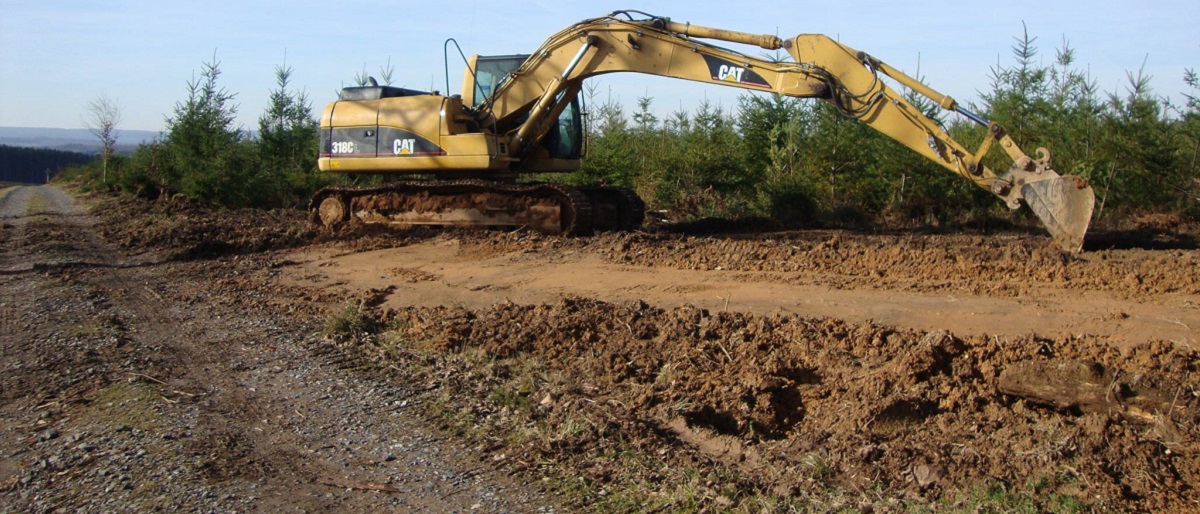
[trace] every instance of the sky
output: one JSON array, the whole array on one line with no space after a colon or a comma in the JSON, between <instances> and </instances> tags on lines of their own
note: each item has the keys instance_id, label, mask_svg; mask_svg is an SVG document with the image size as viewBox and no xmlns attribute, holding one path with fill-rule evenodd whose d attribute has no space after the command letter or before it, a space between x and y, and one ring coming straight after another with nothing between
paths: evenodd
<instances>
[{"instance_id":1,"label":"sky","mask_svg":"<svg viewBox=\"0 0 1200 514\"><path fill-rule=\"evenodd\" d=\"M306 92L317 113L364 68L375 77L389 61L395 70L394 85L423 90L446 90L442 42L453 37L467 54L495 55L532 52L549 35L578 21L622 9L635 9L693 24L786 37L802 33L824 33L913 75L918 70L930 86L965 102L977 101L995 65L1013 65L1011 47L1025 26L1037 40L1038 58L1048 65L1065 40L1076 50L1076 69L1087 70L1104 92L1125 93L1126 73L1144 69L1156 93L1178 100L1187 89L1182 79L1185 69L1200 69L1200 0L1147 0L1123 3L1093 0L980 2L971 0L912 2L862 0L854 2L719 1L494 1L420 2L404 0L376 1L219 0L197 1L0 0L0 126L84 128L88 103L104 95L118 103L122 113L121 129L161 130L205 62L216 59L222 73L217 83L235 96L239 127L253 131L275 85L275 67L285 64L293 69L293 88ZM614 74L588 79L600 94L633 109L639 97L651 97L656 112L691 111L704 100L732 111L744 90L634 74ZM464 66L455 52L450 64L450 93L459 93ZM747 54L761 55L760 48L717 42Z\"/></svg>"}]
</instances>

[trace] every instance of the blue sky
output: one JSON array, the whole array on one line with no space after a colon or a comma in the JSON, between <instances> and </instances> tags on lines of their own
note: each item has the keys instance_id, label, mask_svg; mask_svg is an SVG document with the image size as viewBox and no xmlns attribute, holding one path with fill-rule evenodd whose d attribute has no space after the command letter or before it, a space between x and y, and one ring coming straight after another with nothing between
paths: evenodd
<instances>
[{"instance_id":1,"label":"blue sky","mask_svg":"<svg viewBox=\"0 0 1200 514\"><path fill-rule=\"evenodd\" d=\"M1012 64L1010 47L1024 24L1038 40L1040 58L1049 63L1065 37L1076 50L1078 68L1088 70L1104 91L1124 91L1126 71L1144 66L1157 93L1180 99L1184 69L1200 69L1200 0L1147 0L1139 2L1063 1L957 2L947 1L771 2L752 0L713 2L547 1L529 2L297 1L293 0L177 2L166 1L0 0L0 126L82 128L89 100L105 94L121 105L124 129L161 130L177 102L186 97L186 84L215 53L223 73L219 83L236 96L240 126L254 130L274 83L274 67L285 62L294 69L294 86L307 92L317 112L364 67L374 76L390 58L396 72L396 85L419 89L444 89L443 40L453 36L468 54L529 53L552 33L576 21L628 7L701 25L786 37L800 33L825 33L911 73L918 67L930 86L967 102L989 87L989 67ZM652 96L657 111L691 110L704 98L727 109L735 107L740 90L622 73L592 79L602 93L632 107L639 96ZM451 92L458 92L463 66L451 61ZM728 46L757 56L757 48Z\"/></svg>"}]
</instances>

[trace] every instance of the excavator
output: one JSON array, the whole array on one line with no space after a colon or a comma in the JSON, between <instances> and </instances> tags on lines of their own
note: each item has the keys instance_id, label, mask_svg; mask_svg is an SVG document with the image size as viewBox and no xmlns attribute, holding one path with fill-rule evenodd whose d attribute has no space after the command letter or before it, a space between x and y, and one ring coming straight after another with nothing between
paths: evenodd
<instances>
[{"instance_id":1,"label":"excavator","mask_svg":"<svg viewBox=\"0 0 1200 514\"><path fill-rule=\"evenodd\" d=\"M643 224L645 204L633 190L615 187L576 188L558 184L519 182L521 175L577 171L584 148L584 128L579 96L585 79L612 72L635 72L795 97L819 99L995 195L1013 210L1026 203L1064 252L1080 252L1091 217L1095 195L1085 179L1053 171L1049 151L1038 147L1035 158L1025 153L999 124L988 120L879 59L820 34L801 34L789 39L694 25L636 11L616 11L606 16L580 21L549 37L536 51L528 55L464 56L466 67L461 94L448 95L377 84L343 88L337 100L326 105L321 119L319 167L323 172L408 175L413 179L367 187L335 186L317 191L310 204L312 222L331 228L361 224L526 227L550 234L588 234L594 231L635 229ZM986 128L984 138L974 152L952 139L945 128L888 85L886 78ZM785 51L791 58L781 62L752 56L709 43L713 40ZM1012 163L999 173L984 164L984 156L997 145Z\"/></svg>"}]
</instances>

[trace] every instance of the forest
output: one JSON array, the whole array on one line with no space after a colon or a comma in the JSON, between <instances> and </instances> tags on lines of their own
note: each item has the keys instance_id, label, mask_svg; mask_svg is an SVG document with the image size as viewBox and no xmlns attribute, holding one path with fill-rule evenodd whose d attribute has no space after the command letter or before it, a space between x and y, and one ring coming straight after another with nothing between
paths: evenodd
<instances>
[{"instance_id":1,"label":"forest","mask_svg":"<svg viewBox=\"0 0 1200 514\"><path fill-rule=\"evenodd\" d=\"M96 156L81 153L41 148L35 148L5 145L0 145L0 182L32 183L37 184L45 183L64 168L84 165L92 161Z\"/></svg>"}]
</instances>

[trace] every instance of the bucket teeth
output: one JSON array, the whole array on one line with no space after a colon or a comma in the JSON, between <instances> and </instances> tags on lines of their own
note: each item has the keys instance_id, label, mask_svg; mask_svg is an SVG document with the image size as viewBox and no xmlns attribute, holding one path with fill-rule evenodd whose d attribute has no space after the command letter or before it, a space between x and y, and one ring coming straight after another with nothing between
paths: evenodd
<instances>
[{"instance_id":1,"label":"bucket teeth","mask_svg":"<svg viewBox=\"0 0 1200 514\"><path fill-rule=\"evenodd\" d=\"M1056 243L1066 252L1077 253L1082 249L1083 240L1090 222L1095 200L1094 193L1087 181L1077 176L1067 175L1028 183L1021 187L1021 194L1027 204L1049 232Z\"/></svg>"}]
</instances>

